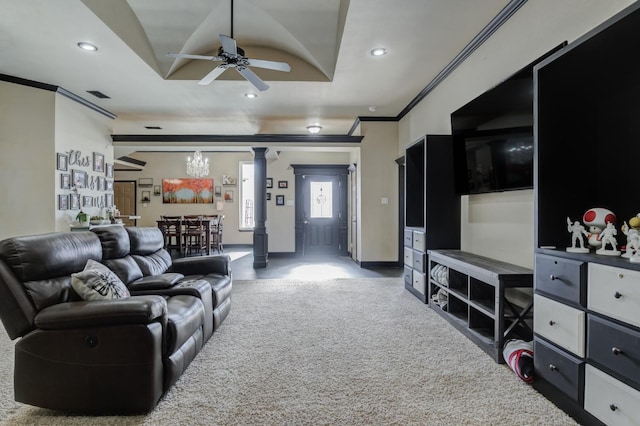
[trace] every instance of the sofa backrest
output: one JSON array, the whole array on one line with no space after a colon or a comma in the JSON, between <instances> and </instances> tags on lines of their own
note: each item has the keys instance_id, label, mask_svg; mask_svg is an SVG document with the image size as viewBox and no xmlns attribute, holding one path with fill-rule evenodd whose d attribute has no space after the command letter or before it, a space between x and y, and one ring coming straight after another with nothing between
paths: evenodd
<instances>
[{"instance_id":1,"label":"sofa backrest","mask_svg":"<svg viewBox=\"0 0 640 426\"><path fill-rule=\"evenodd\" d=\"M33 321L36 314L45 307L67 301L71 292L71 274L83 270L87 261L91 259L99 261L102 259L102 248L98 238L93 232L61 232L30 236L15 237L0 241L0 317L9 336L13 339L23 335L34 328Z\"/></svg>"},{"instance_id":2,"label":"sofa backrest","mask_svg":"<svg viewBox=\"0 0 640 426\"><path fill-rule=\"evenodd\" d=\"M111 227L95 228L91 231L97 234L102 245L103 257L102 263L109 267L126 285L144 276L156 275L164 273L172 263L169 253L163 248L164 240L161 229L153 227Z\"/></svg>"}]
</instances>

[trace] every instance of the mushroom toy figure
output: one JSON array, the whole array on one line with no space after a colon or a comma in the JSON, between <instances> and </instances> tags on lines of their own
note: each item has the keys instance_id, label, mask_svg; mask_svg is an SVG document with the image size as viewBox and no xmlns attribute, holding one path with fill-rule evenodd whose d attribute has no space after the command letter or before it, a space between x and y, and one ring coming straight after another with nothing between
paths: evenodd
<instances>
[{"instance_id":1,"label":"mushroom toy figure","mask_svg":"<svg viewBox=\"0 0 640 426\"><path fill-rule=\"evenodd\" d=\"M601 234L609 222L614 226L616 222L616 217L614 213L608 209L595 207L597 208L592 208L586 211L583 216L583 222L588 228L588 242L591 247L598 249L602 247Z\"/></svg>"}]
</instances>

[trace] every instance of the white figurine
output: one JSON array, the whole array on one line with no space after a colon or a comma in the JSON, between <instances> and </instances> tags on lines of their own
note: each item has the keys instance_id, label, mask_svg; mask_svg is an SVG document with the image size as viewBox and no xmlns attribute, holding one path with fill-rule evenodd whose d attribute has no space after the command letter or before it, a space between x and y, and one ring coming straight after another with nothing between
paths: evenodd
<instances>
[{"instance_id":1,"label":"white figurine","mask_svg":"<svg viewBox=\"0 0 640 426\"><path fill-rule=\"evenodd\" d=\"M620 230L627 236L626 250L622 257L629 258L631 262L640 263L640 213L637 216L630 219L628 225L626 220Z\"/></svg>"},{"instance_id":2,"label":"white figurine","mask_svg":"<svg viewBox=\"0 0 640 426\"><path fill-rule=\"evenodd\" d=\"M571 219L567 216L567 228L568 232L572 233L572 246L566 248L566 252L581 253L588 253L590 249L585 248L584 241L582 235L589 237L589 233L585 230L584 226L582 226L578 220L572 223ZM580 247L577 247L577 243L579 243Z\"/></svg>"},{"instance_id":3,"label":"white figurine","mask_svg":"<svg viewBox=\"0 0 640 426\"><path fill-rule=\"evenodd\" d=\"M612 256L618 256L621 252L617 248L617 241L615 237L617 235L617 231L612 222L608 222L601 234L601 241L602 247L595 252L598 254ZM607 249L607 245L612 245L612 249Z\"/></svg>"}]
</instances>

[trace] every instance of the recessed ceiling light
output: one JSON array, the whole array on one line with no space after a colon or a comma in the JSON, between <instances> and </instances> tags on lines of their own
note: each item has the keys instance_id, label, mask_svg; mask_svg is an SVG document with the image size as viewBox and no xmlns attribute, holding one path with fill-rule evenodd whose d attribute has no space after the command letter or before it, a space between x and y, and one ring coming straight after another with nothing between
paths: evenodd
<instances>
[{"instance_id":1,"label":"recessed ceiling light","mask_svg":"<svg viewBox=\"0 0 640 426\"><path fill-rule=\"evenodd\" d=\"M247 93L246 93L243 95L249 99L253 99L257 98L258 95L254 93L251 92Z\"/></svg>"},{"instance_id":2,"label":"recessed ceiling light","mask_svg":"<svg viewBox=\"0 0 640 426\"><path fill-rule=\"evenodd\" d=\"M97 46L87 42L80 42L76 44L79 46L77 47L79 47L84 50L91 51L96 51L98 50Z\"/></svg>"},{"instance_id":3,"label":"recessed ceiling light","mask_svg":"<svg viewBox=\"0 0 640 426\"><path fill-rule=\"evenodd\" d=\"M311 126L307 126L308 133L315 134L319 133L322 128L321 126L317 125L309 125Z\"/></svg>"},{"instance_id":4,"label":"recessed ceiling light","mask_svg":"<svg viewBox=\"0 0 640 426\"><path fill-rule=\"evenodd\" d=\"M371 106L368 108L370 112L374 112L376 111L376 107L375 106Z\"/></svg>"},{"instance_id":5,"label":"recessed ceiling light","mask_svg":"<svg viewBox=\"0 0 640 426\"><path fill-rule=\"evenodd\" d=\"M382 56L386 54L387 53L387 49L383 48L379 47L381 48L375 48L371 50L370 54L373 56Z\"/></svg>"}]
</instances>

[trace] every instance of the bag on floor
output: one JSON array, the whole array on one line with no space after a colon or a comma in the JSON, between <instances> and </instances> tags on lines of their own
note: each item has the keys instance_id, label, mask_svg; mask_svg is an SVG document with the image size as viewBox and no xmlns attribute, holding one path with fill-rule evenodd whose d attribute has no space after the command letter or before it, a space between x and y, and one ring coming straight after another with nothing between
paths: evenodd
<instances>
[{"instance_id":1,"label":"bag on floor","mask_svg":"<svg viewBox=\"0 0 640 426\"><path fill-rule=\"evenodd\" d=\"M517 339L507 340L504 346L503 355L506 362L519 378L528 383L533 382L534 365L533 364L533 343Z\"/></svg>"}]
</instances>

